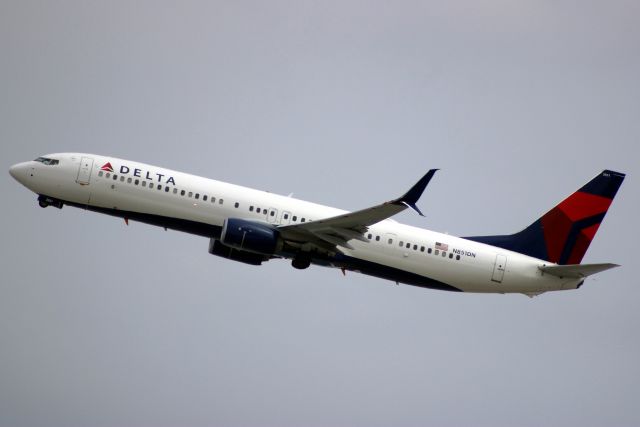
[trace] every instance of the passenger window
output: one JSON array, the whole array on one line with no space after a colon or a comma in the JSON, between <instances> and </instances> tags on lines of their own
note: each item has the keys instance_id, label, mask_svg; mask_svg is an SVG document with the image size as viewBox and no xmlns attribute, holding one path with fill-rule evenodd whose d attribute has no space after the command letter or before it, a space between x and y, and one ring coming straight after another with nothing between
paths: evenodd
<instances>
[{"instance_id":1,"label":"passenger window","mask_svg":"<svg viewBox=\"0 0 640 427\"><path fill-rule=\"evenodd\" d=\"M116 181L118 177L115 173L113 176L113 180Z\"/></svg>"},{"instance_id":2,"label":"passenger window","mask_svg":"<svg viewBox=\"0 0 640 427\"><path fill-rule=\"evenodd\" d=\"M406 248L409 249L411 245L409 244L411 243L406 243Z\"/></svg>"},{"instance_id":3,"label":"passenger window","mask_svg":"<svg viewBox=\"0 0 640 427\"><path fill-rule=\"evenodd\" d=\"M393 239L391 238L388 239L388 244L392 244L393 243Z\"/></svg>"},{"instance_id":4,"label":"passenger window","mask_svg":"<svg viewBox=\"0 0 640 427\"><path fill-rule=\"evenodd\" d=\"M149 188L152 189L154 188L154 184L153 183L149 183Z\"/></svg>"},{"instance_id":5,"label":"passenger window","mask_svg":"<svg viewBox=\"0 0 640 427\"><path fill-rule=\"evenodd\" d=\"M98 176L101 177L103 176L103 171L99 171Z\"/></svg>"},{"instance_id":6,"label":"passenger window","mask_svg":"<svg viewBox=\"0 0 640 427\"><path fill-rule=\"evenodd\" d=\"M220 205L223 205L224 202L223 199L220 199L219 202Z\"/></svg>"},{"instance_id":7,"label":"passenger window","mask_svg":"<svg viewBox=\"0 0 640 427\"><path fill-rule=\"evenodd\" d=\"M189 199L190 198L193 196L193 192L189 192L188 195Z\"/></svg>"},{"instance_id":8,"label":"passenger window","mask_svg":"<svg viewBox=\"0 0 640 427\"><path fill-rule=\"evenodd\" d=\"M437 255L439 255L439 250L436 249L434 254Z\"/></svg>"},{"instance_id":9,"label":"passenger window","mask_svg":"<svg viewBox=\"0 0 640 427\"><path fill-rule=\"evenodd\" d=\"M427 250L428 254L431 254L432 252L432 248L428 248Z\"/></svg>"},{"instance_id":10,"label":"passenger window","mask_svg":"<svg viewBox=\"0 0 640 427\"><path fill-rule=\"evenodd\" d=\"M454 258L453 257L453 253L450 253L449 256L450 259Z\"/></svg>"},{"instance_id":11,"label":"passenger window","mask_svg":"<svg viewBox=\"0 0 640 427\"><path fill-rule=\"evenodd\" d=\"M142 187L146 187L146 181L142 181Z\"/></svg>"},{"instance_id":12,"label":"passenger window","mask_svg":"<svg viewBox=\"0 0 640 427\"><path fill-rule=\"evenodd\" d=\"M121 176L120 179L121 182L124 182L125 181L125 177L123 176Z\"/></svg>"},{"instance_id":13,"label":"passenger window","mask_svg":"<svg viewBox=\"0 0 640 427\"><path fill-rule=\"evenodd\" d=\"M297 220L297 216L294 215L292 218L292 219L295 223Z\"/></svg>"},{"instance_id":14,"label":"passenger window","mask_svg":"<svg viewBox=\"0 0 640 427\"><path fill-rule=\"evenodd\" d=\"M185 190L181 190L180 195L183 196L187 193L186 192Z\"/></svg>"},{"instance_id":15,"label":"passenger window","mask_svg":"<svg viewBox=\"0 0 640 427\"><path fill-rule=\"evenodd\" d=\"M215 197L211 197L211 203L215 203L216 199Z\"/></svg>"},{"instance_id":16,"label":"passenger window","mask_svg":"<svg viewBox=\"0 0 640 427\"><path fill-rule=\"evenodd\" d=\"M157 184L156 186L157 190L161 191L162 190L162 186L161 184Z\"/></svg>"},{"instance_id":17,"label":"passenger window","mask_svg":"<svg viewBox=\"0 0 640 427\"><path fill-rule=\"evenodd\" d=\"M376 241L380 241L380 236L376 236Z\"/></svg>"},{"instance_id":18,"label":"passenger window","mask_svg":"<svg viewBox=\"0 0 640 427\"><path fill-rule=\"evenodd\" d=\"M443 251L442 254L443 257L446 257L446 252Z\"/></svg>"},{"instance_id":19,"label":"passenger window","mask_svg":"<svg viewBox=\"0 0 640 427\"><path fill-rule=\"evenodd\" d=\"M249 208L249 211L252 212L254 211L254 207L252 204Z\"/></svg>"},{"instance_id":20,"label":"passenger window","mask_svg":"<svg viewBox=\"0 0 640 427\"><path fill-rule=\"evenodd\" d=\"M261 208L257 207L259 208L256 208L256 212L259 213L261 213Z\"/></svg>"},{"instance_id":21,"label":"passenger window","mask_svg":"<svg viewBox=\"0 0 640 427\"><path fill-rule=\"evenodd\" d=\"M128 178L127 179L127 183L131 184L132 182L132 178L130 177Z\"/></svg>"},{"instance_id":22,"label":"passenger window","mask_svg":"<svg viewBox=\"0 0 640 427\"><path fill-rule=\"evenodd\" d=\"M107 172L106 174L106 178L110 178L110 173Z\"/></svg>"},{"instance_id":23,"label":"passenger window","mask_svg":"<svg viewBox=\"0 0 640 427\"><path fill-rule=\"evenodd\" d=\"M178 189L176 188L173 189L173 194L177 194L178 193Z\"/></svg>"},{"instance_id":24,"label":"passenger window","mask_svg":"<svg viewBox=\"0 0 640 427\"><path fill-rule=\"evenodd\" d=\"M237 201L234 205L235 208L238 208L239 207L239 203Z\"/></svg>"},{"instance_id":25,"label":"passenger window","mask_svg":"<svg viewBox=\"0 0 640 427\"><path fill-rule=\"evenodd\" d=\"M167 192L167 194L170 190L170 189L167 185L165 188L165 192Z\"/></svg>"},{"instance_id":26,"label":"passenger window","mask_svg":"<svg viewBox=\"0 0 640 427\"><path fill-rule=\"evenodd\" d=\"M372 234L368 234L367 238L370 240L372 239Z\"/></svg>"},{"instance_id":27,"label":"passenger window","mask_svg":"<svg viewBox=\"0 0 640 427\"><path fill-rule=\"evenodd\" d=\"M289 218L289 214L285 213L284 216L284 218L285 220Z\"/></svg>"},{"instance_id":28,"label":"passenger window","mask_svg":"<svg viewBox=\"0 0 640 427\"><path fill-rule=\"evenodd\" d=\"M208 196L207 195L203 195L203 201L207 201L208 200Z\"/></svg>"},{"instance_id":29,"label":"passenger window","mask_svg":"<svg viewBox=\"0 0 640 427\"><path fill-rule=\"evenodd\" d=\"M301 222L304 223L305 222L305 218L301 218Z\"/></svg>"},{"instance_id":30,"label":"passenger window","mask_svg":"<svg viewBox=\"0 0 640 427\"><path fill-rule=\"evenodd\" d=\"M270 215L272 218L275 214L275 211L272 210L270 213Z\"/></svg>"},{"instance_id":31,"label":"passenger window","mask_svg":"<svg viewBox=\"0 0 640 427\"><path fill-rule=\"evenodd\" d=\"M456 260L460 260L461 256L460 258L460 255L456 255Z\"/></svg>"},{"instance_id":32,"label":"passenger window","mask_svg":"<svg viewBox=\"0 0 640 427\"><path fill-rule=\"evenodd\" d=\"M199 195L200 197L199 193L196 193L195 195L195 199L199 199Z\"/></svg>"},{"instance_id":33,"label":"passenger window","mask_svg":"<svg viewBox=\"0 0 640 427\"><path fill-rule=\"evenodd\" d=\"M139 185L139 181L137 178L134 182L134 183L136 186Z\"/></svg>"}]
</instances>

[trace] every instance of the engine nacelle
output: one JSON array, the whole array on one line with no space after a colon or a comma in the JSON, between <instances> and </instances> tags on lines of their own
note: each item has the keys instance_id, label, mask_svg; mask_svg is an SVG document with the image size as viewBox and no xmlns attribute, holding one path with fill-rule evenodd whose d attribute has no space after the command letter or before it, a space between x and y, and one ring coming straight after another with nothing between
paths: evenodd
<instances>
[{"instance_id":1,"label":"engine nacelle","mask_svg":"<svg viewBox=\"0 0 640 427\"><path fill-rule=\"evenodd\" d=\"M222 244L219 240L212 238L211 237L209 245L209 253L218 256L232 260L252 265L261 265L263 261L268 260L268 256L239 250Z\"/></svg>"},{"instance_id":2,"label":"engine nacelle","mask_svg":"<svg viewBox=\"0 0 640 427\"><path fill-rule=\"evenodd\" d=\"M226 246L243 251L264 255L272 255L276 253L281 242L278 230L274 227L270 225L236 218L228 218L224 223L220 240Z\"/></svg>"}]
</instances>

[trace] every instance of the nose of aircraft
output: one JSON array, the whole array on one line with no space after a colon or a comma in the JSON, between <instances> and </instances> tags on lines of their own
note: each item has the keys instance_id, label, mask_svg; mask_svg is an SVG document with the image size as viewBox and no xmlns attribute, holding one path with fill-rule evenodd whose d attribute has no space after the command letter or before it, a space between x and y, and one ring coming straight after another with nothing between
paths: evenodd
<instances>
[{"instance_id":1,"label":"nose of aircraft","mask_svg":"<svg viewBox=\"0 0 640 427\"><path fill-rule=\"evenodd\" d=\"M14 165L10 167L9 172L12 177L18 181L18 182L23 183L26 178L26 175L27 163L25 162L21 163L15 164Z\"/></svg>"}]
</instances>

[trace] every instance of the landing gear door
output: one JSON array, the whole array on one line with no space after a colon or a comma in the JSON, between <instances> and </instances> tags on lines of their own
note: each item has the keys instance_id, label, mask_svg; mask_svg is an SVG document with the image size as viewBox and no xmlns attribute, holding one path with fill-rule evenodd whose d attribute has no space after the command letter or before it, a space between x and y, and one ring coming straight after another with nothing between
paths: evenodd
<instances>
[{"instance_id":1,"label":"landing gear door","mask_svg":"<svg viewBox=\"0 0 640 427\"><path fill-rule=\"evenodd\" d=\"M88 185L90 181L90 177L93 166L93 159L88 157L82 157L80 163L77 177L76 182L82 185Z\"/></svg>"},{"instance_id":2,"label":"landing gear door","mask_svg":"<svg viewBox=\"0 0 640 427\"><path fill-rule=\"evenodd\" d=\"M507 258L505 255L497 254L496 257L492 278L492 282L502 283L506 267Z\"/></svg>"}]
</instances>

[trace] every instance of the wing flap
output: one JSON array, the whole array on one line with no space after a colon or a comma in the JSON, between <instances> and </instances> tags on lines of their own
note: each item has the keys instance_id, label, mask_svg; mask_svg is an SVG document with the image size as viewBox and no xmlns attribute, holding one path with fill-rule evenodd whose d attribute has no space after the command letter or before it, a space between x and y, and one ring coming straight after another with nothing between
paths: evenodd
<instances>
[{"instance_id":1,"label":"wing flap","mask_svg":"<svg viewBox=\"0 0 640 427\"><path fill-rule=\"evenodd\" d=\"M314 232L313 234L318 238L334 245L344 247L348 249L353 249L353 246L350 245L347 240L341 237L326 233Z\"/></svg>"}]
</instances>

